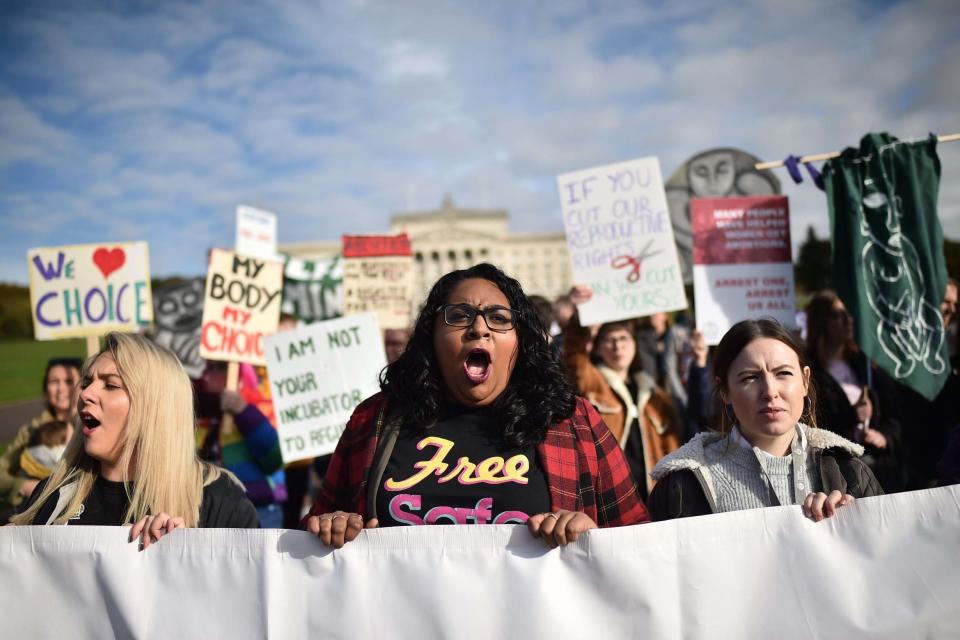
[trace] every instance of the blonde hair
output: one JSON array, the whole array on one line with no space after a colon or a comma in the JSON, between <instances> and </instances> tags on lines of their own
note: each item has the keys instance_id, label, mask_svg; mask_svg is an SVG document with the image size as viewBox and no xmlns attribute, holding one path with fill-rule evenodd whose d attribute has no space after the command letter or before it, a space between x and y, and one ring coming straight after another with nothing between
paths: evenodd
<instances>
[{"instance_id":1,"label":"blonde hair","mask_svg":"<svg viewBox=\"0 0 960 640\"><path fill-rule=\"evenodd\" d=\"M124 469L129 506L123 522L135 522L147 515L163 512L183 518L187 527L198 527L203 487L217 479L225 471L199 460L195 452L193 393L190 381L177 357L171 352L139 335L112 332L106 336L105 349L85 362L81 380L86 380L93 363L106 352L112 356L128 393L130 406L125 427L121 435L119 466ZM77 513L100 473L100 463L85 452L82 426L76 417L76 427L62 458L36 501L23 513L12 519L15 524L30 524L42 507L55 491L71 483L76 483L76 491L66 508L55 516L54 524L64 524L71 515Z\"/></svg>"}]
</instances>

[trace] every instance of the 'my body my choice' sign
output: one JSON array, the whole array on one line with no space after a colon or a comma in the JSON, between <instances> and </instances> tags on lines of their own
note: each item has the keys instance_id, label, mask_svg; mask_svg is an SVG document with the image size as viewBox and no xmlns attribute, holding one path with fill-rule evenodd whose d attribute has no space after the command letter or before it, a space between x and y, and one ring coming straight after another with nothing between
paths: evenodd
<instances>
[{"instance_id":1,"label":"'my body my choice' sign","mask_svg":"<svg viewBox=\"0 0 960 640\"><path fill-rule=\"evenodd\" d=\"M109 245L89 244L32 249L27 253L34 332L36 340L48 340L73 337L99 336L113 330L135 332L153 320L147 242L135 242Z\"/></svg>"},{"instance_id":2,"label":"'my body my choice' sign","mask_svg":"<svg viewBox=\"0 0 960 640\"><path fill-rule=\"evenodd\" d=\"M268 373L277 420L283 460L287 462L324 455L333 451L353 410L361 401L379 391L378 375L386 362L375 313L366 313L318 323L268 336L265 340Z\"/></svg>"},{"instance_id":3,"label":"'my body my choice' sign","mask_svg":"<svg viewBox=\"0 0 960 640\"><path fill-rule=\"evenodd\" d=\"M202 358L264 365L265 361L263 351L263 339L265 335L275 332L278 326L283 282L283 266L280 262L257 259L214 248L211 253L209 269L206 284L201 331L200 354Z\"/></svg>"}]
</instances>

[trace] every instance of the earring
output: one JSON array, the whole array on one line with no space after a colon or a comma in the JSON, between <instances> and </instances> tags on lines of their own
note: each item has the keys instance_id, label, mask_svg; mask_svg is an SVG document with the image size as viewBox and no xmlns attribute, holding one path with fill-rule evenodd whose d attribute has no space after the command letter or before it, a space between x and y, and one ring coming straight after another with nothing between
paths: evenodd
<instances>
[{"instance_id":1,"label":"earring","mask_svg":"<svg viewBox=\"0 0 960 640\"><path fill-rule=\"evenodd\" d=\"M801 415L801 421L806 416L808 423L810 416L810 400L809 396L804 396L803 403L803 407Z\"/></svg>"}]
</instances>

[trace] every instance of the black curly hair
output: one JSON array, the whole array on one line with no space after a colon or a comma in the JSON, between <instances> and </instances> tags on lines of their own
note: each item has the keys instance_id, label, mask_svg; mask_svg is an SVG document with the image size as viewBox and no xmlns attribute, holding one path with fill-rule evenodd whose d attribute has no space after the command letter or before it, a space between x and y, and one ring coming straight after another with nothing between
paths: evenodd
<instances>
[{"instance_id":1,"label":"black curly hair","mask_svg":"<svg viewBox=\"0 0 960 640\"><path fill-rule=\"evenodd\" d=\"M550 349L546 339L546 332L533 304L524 293L518 281L508 276L493 264L481 263L466 269L450 272L440 278L433 286L419 314L410 339L402 355L382 371L379 383L389 402L391 416L401 419L404 428L428 429L437 422L443 408L450 400L441 376L433 345L436 310L448 301L449 296L458 284L467 279L484 279L495 285L507 298L511 308L520 312L516 327L518 342L518 351L515 365L507 386L490 406L505 442L511 446L522 447L543 442L548 426L574 415L576 399L575 392L557 355Z\"/></svg>"}]
</instances>

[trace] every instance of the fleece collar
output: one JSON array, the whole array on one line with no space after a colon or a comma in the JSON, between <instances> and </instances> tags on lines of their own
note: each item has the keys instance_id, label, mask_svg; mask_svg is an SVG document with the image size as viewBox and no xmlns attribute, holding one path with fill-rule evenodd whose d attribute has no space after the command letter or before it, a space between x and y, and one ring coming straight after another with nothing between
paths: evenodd
<instances>
[{"instance_id":1,"label":"fleece collar","mask_svg":"<svg viewBox=\"0 0 960 640\"><path fill-rule=\"evenodd\" d=\"M651 473L654 480L659 480L673 472L686 469L694 470L703 468L706 464L705 447L726 438L726 435L715 432L704 432L697 435L682 447L661 459ZM809 427L799 422L798 424L806 436L808 446L812 449L823 450L833 448L839 448L854 456L860 457L864 451L863 447L827 430Z\"/></svg>"}]
</instances>

